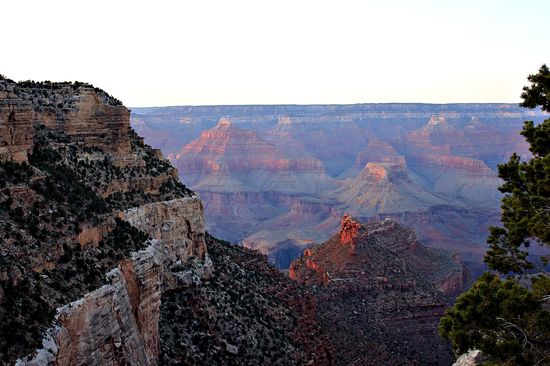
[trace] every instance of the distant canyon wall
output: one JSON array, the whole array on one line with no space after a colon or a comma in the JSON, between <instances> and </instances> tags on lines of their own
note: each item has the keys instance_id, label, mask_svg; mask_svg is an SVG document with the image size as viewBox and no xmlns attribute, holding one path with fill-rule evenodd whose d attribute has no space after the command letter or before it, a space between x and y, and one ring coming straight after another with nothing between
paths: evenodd
<instances>
[{"instance_id":1,"label":"distant canyon wall","mask_svg":"<svg viewBox=\"0 0 550 366\"><path fill-rule=\"evenodd\" d=\"M523 120L542 120L542 112L526 110L512 104L382 104L286 106L238 106L135 108L132 114L132 124L147 141L164 152L178 169L181 178L189 183L204 200L209 231L218 236L263 251L280 267L286 267L303 247L327 239L337 227L341 215L348 213L367 219L383 215L395 217L399 221L415 227L428 244L460 252L471 270L479 271L488 226L498 214L500 196L496 165L516 152L525 157L529 156L528 147L519 134ZM472 217L482 217L482 225L472 223ZM454 227L442 224L438 220L452 220Z\"/></svg>"}]
</instances>

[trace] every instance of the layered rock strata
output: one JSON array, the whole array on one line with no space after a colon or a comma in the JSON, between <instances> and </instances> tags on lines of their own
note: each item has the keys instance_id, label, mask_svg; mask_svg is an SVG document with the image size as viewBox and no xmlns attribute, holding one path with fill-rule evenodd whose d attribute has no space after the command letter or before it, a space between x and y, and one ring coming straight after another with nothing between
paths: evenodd
<instances>
[{"instance_id":1,"label":"layered rock strata","mask_svg":"<svg viewBox=\"0 0 550 366\"><path fill-rule=\"evenodd\" d=\"M120 216L134 226L144 230L153 238L147 248L132 255L107 274L109 283L80 299L57 310L55 327L49 331L50 337L45 340L45 348L37 351L38 357L19 361L18 365L42 365L45 361L58 365L131 364L156 365L159 354L159 324L161 297L165 289L191 285L211 275L212 263L206 253L204 225L201 201L194 197L163 202L153 203L124 211Z\"/></svg>"},{"instance_id":2,"label":"layered rock strata","mask_svg":"<svg viewBox=\"0 0 550 366\"><path fill-rule=\"evenodd\" d=\"M121 160L130 149L130 140L127 131L129 124L129 111L120 102L103 91L84 83L40 83L30 82L16 83L5 79L0 81L0 160L28 161L27 155L33 143L34 126L41 124L47 127L62 130L75 141L79 141L87 145L118 153Z\"/></svg>"},{"instance_id":3,"label":"layered rock strata","mask_svg":"<svg viewBox=\"0 0 550 366\"><path fill-rule=\"evenodd\" d=\"M157 364L159 349L159 320L161 297L165 290L198 283L212 273L212 263L207 255L202 202L178 180L176 170L163 158L161 153L144 144L130 127L128 110L118 101L99 89L83 83L16 82L0 79L0 241L0 338L2 363L13 363L17 357L21 365ZM41 335L46 334L40 349Z\"/></svg>"},{"instance_id":4,"label":"layered rock strata","mask_svg":"<svg viewBox=\"0 0 550 366\"><path fill-rule=\"evenodd\" d=\"M361 217L373 217L379 215L406 215L419 217L445 205L458 214L455 226L466 228L464 234L439 228L437 233L431 232L432 224L421 221L412 223L426 242L440 246L449 244L449 249L464 248L461 252L469 266L476 274L482 263L477 252L484 252L487 225L475 225L478 230L474 241L469 229L470 217L487 210L498 214L500 197L497 188L500 184L496 171L496 164L507 160L513 150L528 156L527 146L518 133L524 119L540 120L543 115L537 111L528 111L511 104L359 104L355 105L177 107L136 109L135 124L150 142L170 153L173 163L179 166L182 178L193 187L205 203L208 231L219 237L262 250L276 264L283 267L308 244L328 239L343 213L348 212ZM295 202L322 202L319 206L331 206L330 211L320 207L319 214L299 216ZM435 235L440 235L439 241L433 241Z\"/></svg>"}]
</instances>

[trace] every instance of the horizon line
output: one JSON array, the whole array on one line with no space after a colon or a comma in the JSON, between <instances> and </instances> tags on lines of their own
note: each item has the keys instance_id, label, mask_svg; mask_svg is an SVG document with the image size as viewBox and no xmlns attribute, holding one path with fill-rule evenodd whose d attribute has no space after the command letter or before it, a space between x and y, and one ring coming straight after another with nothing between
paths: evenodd
<instances>
[{"instance_id":1,"label":"horizon line","mask_svg":"<svg viewBox=\"0 0 550 366\"><path fill-rule=\"evenodd\" d=\"M163 108L169 108L186 107L190 108L213 107L294 107L317 106L355 106L378 105L432 105L439 106L462 105L513 105L526 110L533 110L528 108L520 106L520 102L447 102L443 103L427 102L358 102L356 103L278 103L263 103L255 104L251 103L237 104L189 104L173 105L139 106L128 106L129 109L140 109Z\"/></svg>"}]
</instances>

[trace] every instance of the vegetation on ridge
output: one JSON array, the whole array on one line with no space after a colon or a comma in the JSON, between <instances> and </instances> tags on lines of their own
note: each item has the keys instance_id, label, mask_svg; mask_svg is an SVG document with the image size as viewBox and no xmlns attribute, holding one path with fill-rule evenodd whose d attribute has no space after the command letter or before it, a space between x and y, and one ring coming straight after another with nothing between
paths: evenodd
<instances>
[{"instance_id":1,"label":"vegetation on ridge","mask_svg":"<svg viewBox=\"0 0 550 366\"><path fill-rule=\"evenodd\" d=\"M163 160L130 129L131 153L137 163L129 166L117 166L115 157L99 148L87 146L58 130L37 126L28 163L0 162L0 350L0 364L11 364L18 358L27 355L42 345L43 332L52 324L56 308L67 304L98 288L105 283L105 274L117 266L122 259L146 246L148 235L116 217L118 211L148 203L189 196L193 193L176 179L171 166ZM133 189L123 190L115 186L112 193L104 190L110 184L124 184L142 178L149 181L158 177L163 182L157 192L144 192ZM93 233L90 240L78 237L87 230Z\"/></svg>"},{"instance_id":2,"label":"vegetation on ridge","mask_svg":"<svg viewBox=\"0 0 550 366\"><path fill-rule=\"evenodd\" d=\"M325 341L314 318L315 304L311 293L290 279L267 262L266 257L255 251L221 241L207 235L207 245L215 270L211 278L196 286L168 291L162 297L160 324L161 348L159 358L159 365L324 365L328 355L323 346Z\"/></svg>"}]
</instances>

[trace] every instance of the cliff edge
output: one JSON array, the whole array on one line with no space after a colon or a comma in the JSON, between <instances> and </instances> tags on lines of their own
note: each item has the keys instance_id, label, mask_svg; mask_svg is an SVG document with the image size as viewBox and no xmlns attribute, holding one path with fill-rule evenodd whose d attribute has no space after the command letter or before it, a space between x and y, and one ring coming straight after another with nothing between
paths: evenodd
<instances>
[{"instance_id":1,"label":"cliff edge","mask_svg":"<svg viewBox=\"0 0 550 366\"><path fill-rule=\"evenodd\" d=\"M159 323L161 296L167 289L191 285L210 275L212 267L206 248L202 202L177 179L177 171L155 150L144 144L130 127L128 110L120 102L101 90L84 83L16 82L3 78L0 82L0 257L0 334L2 364L17 362L21 365L58 364L156 364L159 351Z\"/></svg>"}]
</instances>

